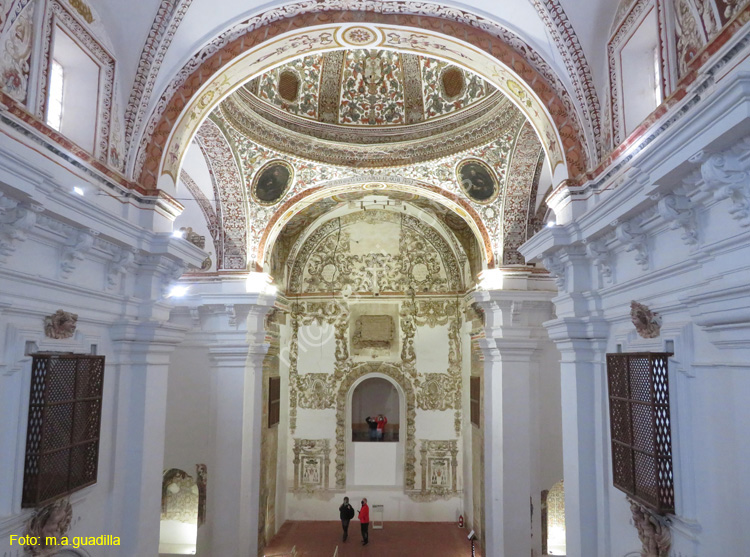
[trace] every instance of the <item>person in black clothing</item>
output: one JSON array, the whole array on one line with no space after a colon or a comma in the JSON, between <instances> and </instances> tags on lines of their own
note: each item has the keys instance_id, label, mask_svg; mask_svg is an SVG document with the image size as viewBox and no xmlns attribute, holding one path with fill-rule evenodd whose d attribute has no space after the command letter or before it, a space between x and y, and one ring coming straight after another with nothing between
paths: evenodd
<instances>
[{"instance_id":1,"label":"person in black clothing","mask_svg":"<svg viewBox=\"0 0 750 557\"><path fill-rule=\"evenodd\" d=\"M366 421L369 427L370 437L370 441L377 441L377 419L368 416L365 421Z\"/></svg>"},{"instance_id":2,"label":"person in black clothing","mask_svg":"<svg viewBox=\"0 0 750 557\"><path fill-rule=\"evenodd\" d=\"M350 505L348 497L344 497L343 504L339 508L343 531L343 541L346 542L348 535L348 529L350 521L354 516L355 512L353 507Z\"/></svg>"}]
</instances>

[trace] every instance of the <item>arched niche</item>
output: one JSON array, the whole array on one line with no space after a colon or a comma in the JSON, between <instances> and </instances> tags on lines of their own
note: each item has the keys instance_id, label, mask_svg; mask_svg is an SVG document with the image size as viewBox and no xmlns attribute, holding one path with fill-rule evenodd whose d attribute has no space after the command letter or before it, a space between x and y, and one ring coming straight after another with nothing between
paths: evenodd
<instances>
[{"instance_id":1,"label":"arched niche","mask_svg":"<svg viewBox=\"0 0 750 557\"><path fill-rule=\"evenodd\" d=\"M392 383L399 393L400 437L398 443L398 448L403 456L399 463L404 462L399 471L401 479L399 484L406 490L413 490L415 483L415 442L416 397L411 382L399 365L375 362L354 365L339 387L336 400L336 488L345 490L348 483L353 485L353 481L346 478L349 467L348 457L352 454L353 444L349 433L351 429L351 411L352 395L357 385L366 379L376 377L385 379Z\"/></svg>"},{"instance_id":2,"label":"arched niche","mask_svg":"<svg viewBox=\"0 0 750 557\"><path fill-rule=\"evenodd\" d=\"M387 421L382 442L399 442L400 414L400 398L399 393L395 385L387 379L375 376L365 378L353 388L350 409L351 430L352 434L351 438L352 442L368 442L376 440L370 436L370 428L366 422L367 417L374 418L381 414L386 417Z\"/></svg>"}]
</instances>

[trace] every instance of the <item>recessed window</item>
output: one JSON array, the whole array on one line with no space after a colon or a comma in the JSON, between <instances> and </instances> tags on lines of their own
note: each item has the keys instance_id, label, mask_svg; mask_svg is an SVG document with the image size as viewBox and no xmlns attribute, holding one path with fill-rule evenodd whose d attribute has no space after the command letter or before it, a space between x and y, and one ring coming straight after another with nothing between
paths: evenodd
<instances>
[{"instance_id":1,"label":"recessed window","mask_svg":"<svg viewBox=\"0 0 750 557\"><path fill-rule=\"evenodd\" d=\"M47 115L47 124L54 129L60 131L62 126L63 110L64 80L65 79L63 66L57 60L53 60L51 65L49 85L49 97Z\"/></svg>"},{"instance_id":2,"label":"recessed window","mask_svg":"<svg viewBox=\"0 0 750 557\"><path fill-rule=\"evenodd\" d=\"M279 423L280 419L280 400L281 396L280 381L280 377L269 377L268 404L268 426L269 428Z\"/></svg>"},{"instance_id":3,"label":"recessed window","mask_svg":"<svg viewBox=\"0 0 750 557\"><path fill-rule=\"evenodd\" d=\"M104 370L104 356L38 353L33 355L22 503L24 508L41 506L57 498L97 482L99 440Z\"/></svg>"},{"instance_id":4,"label":"recessed window","mask_svg":"<svg viewBox=\"0 0 750 557\"><path fill-rule=\"evenodd\" d=\"M81 45L60 26L56 26L54 31L47 99L46 121L49 125L86 150L93 153L95 148L99 109L100 66L87 49Z\"/></svg>"},{"instance_id":5,"label":"recessed window","mask_svg":"<svg viewBox=\"0 0 750 557\"><path fill-rule=\"evenodd\" d=\"M478 427L481 427L480 418L481 404L480 400L481 396L481 378L476 376L470 376L470 419L472 424Z\"/></svg>"}]
</instances>

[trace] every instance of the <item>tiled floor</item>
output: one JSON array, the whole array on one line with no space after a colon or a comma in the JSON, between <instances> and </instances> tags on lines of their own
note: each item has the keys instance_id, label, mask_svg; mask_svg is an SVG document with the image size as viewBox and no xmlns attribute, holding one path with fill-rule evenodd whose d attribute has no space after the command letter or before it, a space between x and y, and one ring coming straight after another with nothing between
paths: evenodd
<instances>
[{"instance_id":1,"label":"tiled floor","mask_svg":"<svg viewBox=\"0 0 750 557\"><path fill-rule=\"evenodd\" d=\"M458 527L453 523L399 522L387 522L382 530L370 530L369 542L368 546L361 546L360 523L353 519L350 525L348 542L342 542L342 531L340 522L320 521L286 522L264 552L268 556L276 554L286 555L296 546L299 557L333 557L337 545L339 557L369 556L374 557L471 557L471 544L467 538L469 531ZM476 548L476 555L482 557L478 542Z\"/></svg>"}]
</instances>

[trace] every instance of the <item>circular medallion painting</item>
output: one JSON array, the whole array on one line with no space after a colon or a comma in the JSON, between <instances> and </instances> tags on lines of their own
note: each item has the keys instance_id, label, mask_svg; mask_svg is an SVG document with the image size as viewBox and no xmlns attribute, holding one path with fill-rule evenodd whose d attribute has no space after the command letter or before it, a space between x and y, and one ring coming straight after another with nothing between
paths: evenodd
<instances>
[{"instance_id":1,"label":"circular medallion painting","mask_svg":"<svg viewBox=\"0 0 750 557\"><path fill-rule=\"evenodd\" d=\"M464 192L470 199L478 203L490 203L495 200L499 191L498 181L495 174L489 166L481 160L475 159L465 159L458 164L456 170L456 178Z\"/></svg>"},{"instance_id":2,"label":"circular medallion painting","mask_svg":"<svg viewBox=\"0 0 750 557\"><path fill-rule=\"evenodd\" d=\"M254 177L251 189L252 196L254 200L263 205L272 205L278 203L283 197L293 182L294 174L294 169L287 161L276 160L268 163L259 170Z\"/></svg>"}]
</instances>

